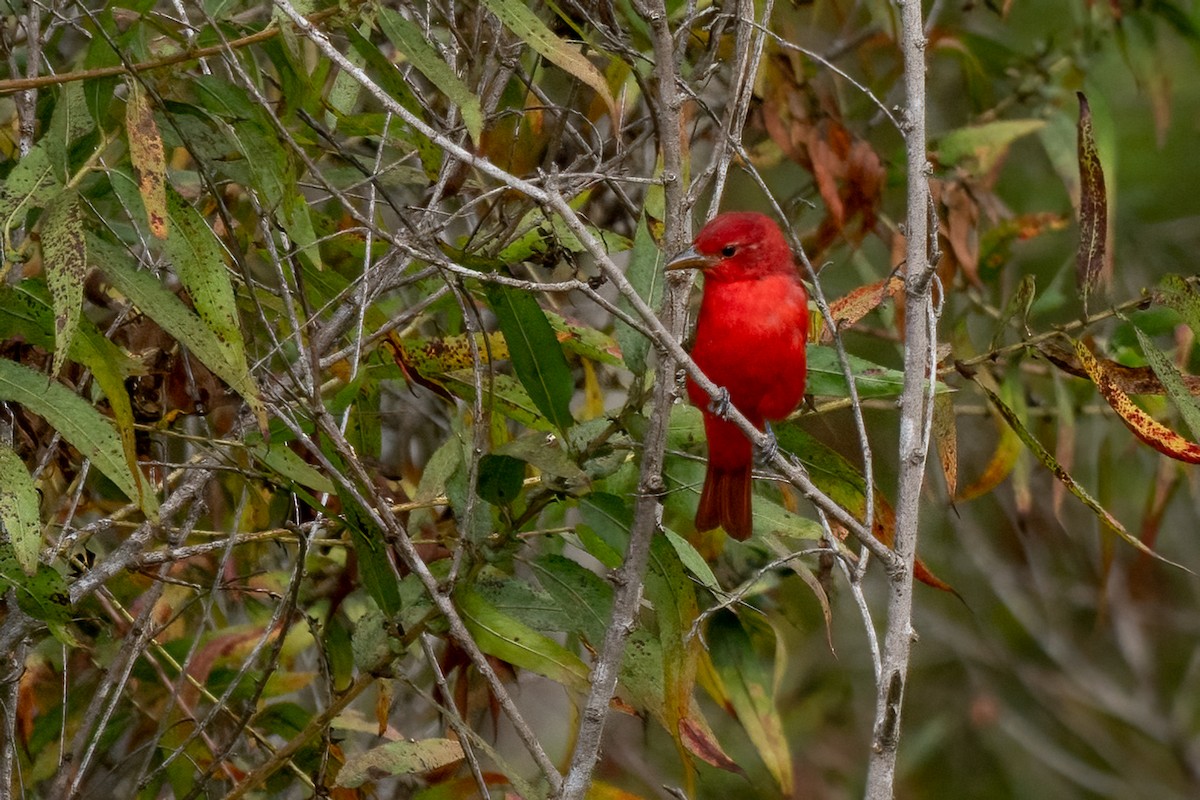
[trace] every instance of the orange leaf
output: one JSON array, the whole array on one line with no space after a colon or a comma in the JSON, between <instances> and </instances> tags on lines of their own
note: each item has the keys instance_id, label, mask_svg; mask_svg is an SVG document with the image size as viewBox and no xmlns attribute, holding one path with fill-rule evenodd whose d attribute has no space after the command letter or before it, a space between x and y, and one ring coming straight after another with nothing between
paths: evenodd
<instances>
[{"instance_id":1,"label":"orange leaf","mask_svg":"<svg viewBox=\"0 0 1200 800\"><path fill-rule=\"evenodd\" d=\"M1200 463L1200 446L1155 420L1133 402L1106 370L1107 362L1096 358L1084 343L1076 341L1075 349L1081 364L1101 394L1135 436L1156 450L1174 459L1193 464Z\"/></svg>"},{"instance_id":2,"label":"orange leaf","mask_svg":"<svg viewBox=\"0 0 1200 800\"><path fill-rule=\"evenodd\" d=\"M933 416L933 431L949 497L953 498L957 490L958 462L957 434L955 414L951 397L947 393L935 396Z\"/></svg>"},{"instance_id":3,"label":"orange leaf","mask_svg":"<svg viewBox=\"0 0 1200 800\"><path fill-rule=\"evenodd\" d=\"M871 311L880 306L887 297L894 297L902 293L904 289L903 281L897 277L893 276L858 288L848 294L830 303L831 316L836 329L840 331L855 324ZM833 341L833 331L828 329L820 330L819 341L825 345ZM813 314L813 320L820 320L819 315Z\"/></svg>"}]
</instances>

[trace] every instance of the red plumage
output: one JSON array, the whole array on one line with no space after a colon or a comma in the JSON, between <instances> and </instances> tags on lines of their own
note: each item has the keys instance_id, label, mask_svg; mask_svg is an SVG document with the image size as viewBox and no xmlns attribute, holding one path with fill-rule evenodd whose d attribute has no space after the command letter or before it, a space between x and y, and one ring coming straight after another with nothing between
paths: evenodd
<instances>
[{"instance_id":1,"label":"red plumage","mask_svg":"<svg viewBox=\"0 0 1200 800\"><path fill-rule=\"evenodd\" d=\"M692 248L668 262L667 269L698 268L704 272L704 289L691 356L709 379L729 392L729 401L762 431L764 422L784 419L798 406L804 396L808 323L807 295L786 240L775 222L760 213L736 212L717 215L699 233ZM753 452L750 440L734 425L710 410L711 398L689 378L686 390L693 404L702 409L709 450L709 462L695 522L700 532L719 527L741 541L752 534L751 479Z\"/></svg>"}]
</instances>

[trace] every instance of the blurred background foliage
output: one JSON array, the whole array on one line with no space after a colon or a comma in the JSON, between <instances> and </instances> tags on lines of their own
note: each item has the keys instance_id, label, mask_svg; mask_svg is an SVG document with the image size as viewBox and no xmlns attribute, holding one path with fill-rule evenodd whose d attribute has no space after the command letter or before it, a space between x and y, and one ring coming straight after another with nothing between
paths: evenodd
<instances>
[{"instance_id":1,"label":"blurred background foliage","mask_svg":"<svg viewBox=\"0 0 1200 800\"><path fill-rule=\"evenodd\" d=\"M667 3L681 74L675 99L660 97L649 13L637 2L340 3L37 3L0 4L0 207L4 278L0 293L0 492L4 743L0 775L14 797L387 797L542 796L551 782L530 738L563 770L614 593L605 576L622 561L648 416L670 412L663 517L591 797L737 796L835 798L861 795L876 692L867 624L882 625L887 581L874 569L852 579L858 546L779 482L759 481L755 537L743 545L691 530L704 449L696 410L649 404L657 348L597 257L607 252L651 307L662 302L663 180L686 182L686 212L699 224L709 206L783 212L842 327L813 330L809 403L776 432L828 495L861 517L865 447L872 453L876 533L890 535L904 300L888 283L904 251L903 93L896 8L889 2ZM1191 1L934 2L928 4L928 118L940 249L939 404L919 549L931 586L918 588L897 797L1194 797L1200 790L1200 675L1196 577L1147 553L1200 572L1193 545L1197 518L1196 289L1200 12ZM683 103L686 175L663 175L656 103ZM1080 186L1079 92L1086 96L1106 194ZM1081 201L1107 222L1107 250L1079 264ZM833 339L849 352L869 438L861 440ZM338 60L289 15L293 11L328 36ZM570 219L545 200L556 191L570 203Z\"/></svg>"}]
</instances>

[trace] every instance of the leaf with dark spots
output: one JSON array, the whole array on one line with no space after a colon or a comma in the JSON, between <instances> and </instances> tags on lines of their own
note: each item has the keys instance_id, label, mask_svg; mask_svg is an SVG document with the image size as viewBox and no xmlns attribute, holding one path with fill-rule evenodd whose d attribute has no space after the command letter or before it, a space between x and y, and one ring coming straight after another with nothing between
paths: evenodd
<instances>
[{"instance_id":1,"label":"leaf with dark spots","mask_svg":"<svg viewBox=\"0 0 1200 800\"><path fill-rule=\"evenodd\" d=\"M476 493L485 501L497 506L508 506L519 496L524 481L526 466L524 461L508 455L490 453L484 455L479 461L479 476Z\"/></svg>"},{"instance_id":2,"label":"leaf with dark spots","mask_svg":"<svg viewBox=\"0 0 1200 800\"><path fill-rule=\"evenodd\" d=\"M1096 385L1097 389L1126 425L1138 438L1156 450L1174 459L1188 463L1200 463L1200 446L1153 419L1150 415L1135 404L1108 373L1109 362L1096 358L1083 342L1075 342L1075 351L1088 377Z\"/></svg>"},{"instance_id":3,"label":"leaf with dark spots","mask_svg":"<svg viewBox=\"0 0 1200 800\"><path fill-rule=\"evenodd\" d=\"M995 409L1030 451L1069 491L1095 514L1101 523L1133 547L1146 555L1191 573L1187 568L1158 554L1126 529L1123 524L1106 509L1071 476L1067 470L1028 429L1013 410L994 392L977 382ZM1080 343L1081 361L1083 352L1091 353Z\"/></svg>"},{"instance_id":4,"label":"leaf with dark spots","mask_svg":"<svg viewBox=\"0 0 1200 800\"><path fill-rule=\"evenodd\" d=\"M1124 393L1139 395L1163 395L1168 391L1151 367L1130 367L1108 359L1099 359L1093 355L1099 361L1106 378L1111 384ZM1038 352L1050 362L1065 372L1075 376L1090 379L1090 375L1076 353L1052 343L1043 343L1037 346ZM1188 375L1179 375L1180 381L1187 392L1194 396L1200 396L1200 376Z\"/></svg>"},{"instance_id":5,"label":"leaf with dark spots","mask_svg":"<svg viewBox=\"0 0 1200 800\"><path fill-rule=\"evenodd\" d=\"M167 239L167 226L166 171L163 142L148 98L140 82L132 79L126 110L126 125L130 150L130 157L145 208L151 233L159 239Z\"/></svg>"},{"instance_id":6,"label":"leaf with dark spots","mask_svg":"<svg viewBox=\"0 0 1200 800\"><path fill-rule=\"evenodd\" d=\"M77 193L68 189L50 204L41 226L41 235L44 267L54 306L55 344L52 372L57 375L66 362L79 322L83 302L84 280L87 270L87 251L84 235L82 214Z\"/></svg>"},{"instance_id":7,"label":"leaf with dark spots","mask_svg":"<svg viewBox=\"0 0 1200 800\"><path fill-rule=\"evenodd\" d=\"M1091 112L1086 98L1081 92L1077 94L1080 104L1080 113L1078 125L1078 157L1080 176L1080 199L1079 204L1080 238L1076 259L1077 278L1083 297L1085 313L1088 307L1088 297L1101 280L1106 260L1107 220L1108 208L1103 170L1094 136Z\"/></svg>"}]
</instances>

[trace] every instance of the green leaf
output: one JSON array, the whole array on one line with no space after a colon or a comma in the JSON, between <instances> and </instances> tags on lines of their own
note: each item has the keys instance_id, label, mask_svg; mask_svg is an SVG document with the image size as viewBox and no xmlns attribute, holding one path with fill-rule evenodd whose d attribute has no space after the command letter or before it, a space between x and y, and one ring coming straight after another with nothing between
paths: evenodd
<instances>
[{"instance_id":1,"label":"green leaf","mask_svg":"<svg viewBox=\"0 0 1200 800\"><path fill-rule=\"evenodd\" d=\"M522 383L518 379L502 374L496 374L484 381L484 396L485 406L504 415L525 426L539 431L549 431L554 429L552 422L541 412ZM451 392L468 401L473 400L475 391L474 379L475 373L471 370L457 370L443 376L442 384Z\"/></svg>"},{"instance_id":2,"label":"green leaf","mask_svg":"<svg viewBox=\"0 0 1200 800\"><path fill-rule=\"evenodd\" d=\"M662 644L664 679L664 709L668 730L677 741L682 743L680 725L689 715L696 678L696 668L701 644L698 637L686 638L699 612L695 589L673 545L664 537L655 536L652 542L649 565L645 582L646 597L655 608L659 640Z\"/></svg>"},{"instance_id":3,"label":"green leaf","mask_svg":"<svg viewBox=\"0 0 1200 800\"><path fill-rule=\"evenodd\" d=\"M36 574L41 535L38 493L22 460L8 447L0 445L0 525L2 529L3 546L11 549L22 571L27 575Z\"/></svg>"},{"instance_id":4,"label":"green leaf","mask_svg":"<svg viewBox=\"0 0 1200 800\"><path fill-rule=\"evenodd\" d=\"M364 59L375 79L385 91L418 119L425 120L425 112L397 67L386 58L378 47L352 27L343 28L356 53ZM406 131L397 138L407 139L407 143L417 152L429 181L436 180L443 156L441 150L423 134L401 128L400 123L394 121L389 128L396 137L401 129Z\"/></svg>"},{"instance_id":5,"label":"green leaf","mask_svg":"<svg viewBox=\"0 0 1200 800\"><path fill-rule=\"evenodd\" d=\"M553 640L495 608L475 589L461 582L455 593L455 600L467 628L483 652L515 666L531 671L555 681L572 691L581 693L586 692L590 684L589 668L575 654Z\"/></svg>"},{"instance_id":6,"label":"green leaf","mask_svg":"<svg viewBox=\"0 0 1200 800\"><path fill-rule=\"evenodd\" d=\"M981 175L989 173L999 160L1004 157L1012 143L1017 139L1036 132L1045 126L1045 121L1037 119L1019 119L1015 120L1002 120L956 129L946 134L938 141L936 149L941 167L951 167L967 159L975 159L977 172Z\"/></svg>"},{"instance_id":7,"label":"green leaf","mask_svg":"<svg viewBox=\"0 0 1200 800\"><path fill-rule=\"evenodd\" d=\"M31 576L24 576L17 580L5 570L1 575L12 584L20 608L34 618L50 624L52 629L71 620L71 605L68 586L65 578L49 565L38 563L36 573ZM57 632L55 638L61 638Z\"/></svg>"},{"instance_id":8,"label":"green leaf","mask_svg":"<svg viewBox=\"0 0 1200 800\"><path fill-rule=\"evenodd\" d=\"M320 493L335 494L336 488L332 481L285 444L272 441L270 445L260 442L249 447L249 452L268 469L285 479Z\"/></svg>"},{"instance_id":9,"label":"green leaf","mask_svg":"<svg viewBox=\"0 0 1200 800\"><path fill-rule=\"evenodd\" d=\"M70 346L70 359L89 368L108 402L124 447L127 463L131 472L138 469L132 407L125 384L126 378L146 372L142 364L106 338L86 316L81 316ZM54 350L54 314L48 292L40 281L31 279L23 281L15 287L0 286L0 338L18 337L30 344L49 350Z\"/></svg>"},{"instance_id":10,"label":"green leaf","mask_svg":"<svg viewBox=\"0 0 1200 800\"><path fill-rule=\"evenodd\" d=\"M427 40L424 32L414 23L388 7L381 5L379 23L384 33L396 48L439 90L459 109L465 126L474 144L479 145L483 127L483 114L479 100Z\"/></svg>"},{"instance_id":11,"label":"green leaf","mask_svg":"<svg viewBox=\"0 0 1200 800\"><path fill-rule=\"evenodd\" d=\"M587 359L600 363L616 366L622 365L619 347L613 338L607 334L594 328L570 322L553 312L544 311L564 350Z\"/></svg>"},{"instance_id":12,"label":"green leaf","mask_svg":"<svg viewBox=\"0 0 1200 800\"><path fill-rule=\"evenodd\" d=\"M1169 274L1161 280L1157 296L1158 301L1179 313L1194 335L1200 336L1200 294L1192 283L1177 275Z\"/></svg>"},{"instance_id":13,"label":"green leaf","mask_svg":"<svg viewBox=\"0 0 1200 800\"><path fill-rule=\"evenodd\" d=\"M568 430L574 422L568 405L574 390L574 381L560 344L544 313L534 297L527 293L507 286L489 285L486 289L486 294L507 342L513 370L539 411L561 432Z\"/></svg>"},{"instance_id":14,"label":"green leaf","mask_svg":"<svg viewBox=\"0 0 1200 800\"><path fill-rule=\"evenodd\" d=\"M342 516L350 533L358 563L359 575L368 594L388 619L396 618L402 612L402 605L397 574L389 554L389 548L382 533L359 507L353 497L343 492L338 492L343 511Z\"/></svg>"},{"instance_id":15,"label":"green leaf","mask_svg":"<svg viewBox=\"0 0 1200 800\"><path fill-rule=\"evenodd\" d=\"M480 571L473 579L473 589L481 594L485 600L497 610L542 633L576 631L578 626L577 619L578 608L575 602L564 603L552 593L543 591L527 582L509 577L497 569L488 567Z\"/></svg>"},{"instance_id":16,"label":"green leaf","mask_svg":"<svg viewBox=\"0 0 1200 800\"><path fill-rule=\"evenodd\" d=\"M750 622L741 620L730 612L716 614L709 622L705 637L715 669L730 704L784 796L793 795L794 779L791 756L781 717L774 701L773 674L767 669L755 641L767 643L771 651L775 650L775 633L763 622L754 623L757 635L752 637L742 626Z\"/></svg>"},{"instance_id":17,"label":"green leaf","mask_svg":"<svg viewBox=\"0 0 1200 800\"><path fill-rule=\"evenodd\" d=\"M524 482L526 463L512 456L490 453L484 455L480 460L477 487L479 497L489 503L499 506L507 506L519 497Z\"/></svg>"},{"instance_id":18,"label":"green leaf","mask_svg":"<svg viewBox=\"0 0 1200 800\"><path fill-rule=\"evenodd\" d=\"M577 562L559 555L551 554L539 558L533 565L539 582L548 595L555 599L559 608L571 610L570 619L572 626L569 630L582 636L595 648L599 648L603 641L610 616L613 591L611 586L600 577Z\"/></svg>"},{"instance_id":19,"label":"green leaf","mask_svg":"<svg viewBox=\"0 0 1200 800\"><path fill-rule=\"evenodd\" d=\"M53 374L57 375L65 362L78 326L83 302L84 286L87 269L87 256L82 215L77 193L73 190L68 190L51 202L41 225L43 259L47 280L53 300L55 315L55 346L53 358Z\"/></svg>"},{"instance_id":20,"label":"green leaf","mask_svg":"<svg viewBox=\"0 0 1200 800\"><path fill-rule=\"evenodd\" d=\"M465 757L462 746L456 739L426 739L422 740L401 740L386 743L347 760L338 773L337 787L356 788L370 781L378 781L395 775L417 775L456 763Z\"/></svg>"},{"instance_id":21,"label":"green leaf","mask_svg":"<svg viewBox=\"0 0 1200 800\"><path fill-rule=\"evenodd\" d=\"M813 395L831 397L847 397L849 393L836 350L831 347L811 345L807 349L807 370L806 392ZM904 374L901 370L890 369L854 356L848 356L850 366L860 398L873 398L897 396L902 393ZM938 392L948 391L948 387L939 381L937 387Z\"/></svg>"},{"instance_id":22,"label":"green leaf","mask_svg":"<svg viewBox=\"0 0 1200 800\"><path fill-rule=\"evenodd\" d=\"M15 164L0 186L0 220L3 236L7 241L11 229L21 224L19 216L32 208L42 206L58 193L61 185L54 175L47 147L44 142L40 142Z\"/></svg>"},{"instance_id":23,"label":"green leaf","mask_svg":"<svg viewBox=\"0 0 1200 800\"><path fill-rule=\"evenodd\" d=\"M152 273L139 270L127 252L95 236L87 238L89 255L110 280L116 289L184 346L247 402L258 418L261 428L266 428L266 410L259 396L257 387L245 361L245 351L241 350L241 359L232 362L229 358L231 347L219 339L216 333L194 313L174 294L166 289Z\"/></svg>"},{"instance_id":24,"label":"green leaf","mask_svg":"<svg viewBox=\"0 0 1200 800\"><path fill-rule=\"evenodd\" d=\"M1133 327L1144 356L1156 375L1162 383L1167 393L1176 406L1192 434L1193 440L1200 440L1200 402L1187 388L1178 369L1173 362L1137 325Z\"/></svg>"},{"instance_id":25,"label":"green leaf","mask_svg":"<svg viewBox=\"0 0 1200 800\"><path fill-rule=\"evenodd\" d=\"M662 301L664 272L660 267L661 251L651 235L644 213L639 219L626 276L640 297L652 308L657 309ZM619 319L615 323L615 336L621 350L626 366L638 376L646 372L646 357L649 347L649 339L642 333ZM631 304L623 296L618 299L618 308L633 316Z\"/></svg>"},{"instance_id":26,"label":"green leaf","mask_svg":"<svg viewBox=\"0 0 1200 800\"><path fill-rule=\"evenodd\" d=\"M665 535L667 540L674 550L679 560L700 583L711 591L717 592L722 591L719 582L706 561L693 545L674 531L666 530Z\"/></svg>"},{"instance_id":27,"label":"green leaf","mask_svg":"<svg viewBox=\"0 0 1200 800\"><path fill-rule=\"evenodd\" d=\"M977 382L1000 415L1037 459L1078 499L1096 515L1100 522L1137 550L1153 558L1192 574L1191 570L1158 554L1133 534L1078 483L1057 460L1025 426L1015 412L993 391Z\"/></svg>"},{"instance_id":28,"label":"green leaf","mask_svg":"<svg viewBox=\"0 0 1200 800\"><path fill-rule=\"evenodd\" d=\"M588 476L572 459L558 440L548 441L551 437L539 432L533 432L505 443L494 451L498 454L511 456L536 468L541 474L543 482L552 481L556 487L574 494L582 494L590 484Z\"/></svg>"},{"instance_id":29,"label":"green leaf","mask_svg":"<svg viewBox=\"0 0 1200 800\"><path fill-rule=\"evenodd\" d=\"M1081 109L1078 124L1078 156L1080 179L1080 203L1079 207L1080 237L1076 260L1077 279L1082 292L1085 314L1088 307L1088 297L1100 280L1106 260L1108 206L1105 185L1105 178L1093 131L1091 112L1086 98L1082 92L1077 92Z\"/></svg>"},{"instance_id":30,"label":"green leaf","mask_svg":"<svg viewBox=\"0 0 1200 800\"><path fill-rule=\"evenodd\" d=\"M594 535L593 540L584 539L588 552L607 567L614 568L620 566L627 548L630 526L632 522L632 514L629 504L616 495L595 492L580 500L580 510L588 531Z\"/></svg>"},{"instance_id":31,"label":"green leaf","mask_svg":"<svg viewBox=\"0 0 1200 800\"><path fill-rule=\"evenodd\" d=\"M607 105L614 116L616 105L604 76L575 46L557 37L523 0L485 0L485 5L500 19L502 23L540 55L592 88Z\"/></svg>"},{"instance_id":32,"label":"green leaf","mask_svg":"<svg viewBox=\"0 0 1200 800\"><path fill-rule=\"evenodd\" d=\"M225 266L223 250L215 235L200 215L174 191L167 192L168 207L171 223L165 249L178 277L186 289L199 316L213 333L225 352L227 360L236 367L245 369L246 354L236 307L236 298L229 272Z\"/></svg>"},{"instance_id":33,"label":"green leaf","mask_svg":"<svg viewBox=\"0 0 1200 800\"><path fill-rule=\"evenodd\" d=\"M26 367L7 360L0 360L0 399L18 403L40 416L87 458L127 497L138 503L145 514L152 518L157 516L158 502L153 488L140 470L130 470L119 435L110 421L89 404L64 386Z\"/></svg>"},{"instance_id":34,"label":"green leaf","mask_svg":"<svg viewBox=\"0 0 1200 800\"><path fill-rule=\"evenodd\" d=\"M82 82L72 81L61 86L54 103L49 128L45 137L49 150L50 162L58 178L65 181L72 174L72 167L69 156L71 148L76 141L95 130L95 122L89 111Z\"/></svg>"}]
</instances>

